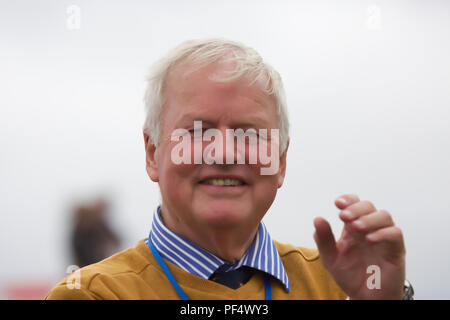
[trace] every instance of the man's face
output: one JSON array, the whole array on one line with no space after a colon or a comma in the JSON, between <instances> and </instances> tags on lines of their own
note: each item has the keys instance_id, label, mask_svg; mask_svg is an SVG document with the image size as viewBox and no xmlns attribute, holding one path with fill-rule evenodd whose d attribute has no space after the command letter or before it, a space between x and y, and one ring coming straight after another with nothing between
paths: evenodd
<instances>
[{"instance_id":1,"label":"man's face","mask_svg":"<svg viewBox=\"0 0 450 320\"><path fill-rule=\"evenodd\" d=\"M279 127L275 100L264 93L262 83L257 82L248 87L248 78L242 78L233 82L223 83L216 82L208 78L215 73L221 73L226 66L215 63L183 77L184 72L189 70L189 66L181 66L173 72L166 83L165 92L166 102L161 120L160 143L156 148L151 145L145 132L147 160L147 172L152 180L159 183L162 196L162 209L164 222L183 235L192 238L192 233L201 232L207 228L240 228L244 230L254 230L274 200L278 188L282 185L285 173L286 151L280 158L279 171L273 175L261 175L260 168L269 166L260 164L259 157L256 164L249 164L248 158L249 144L246 145L246 159L245 164L206 164L203 160L202 164L175 164L171 159L172 148L180 142L171 140L171 134L177 129L182 128L191 131L194 127L194 121L201 120L203 129L215 128L221 131L224 137L223 150L224 163L226 154L231 152L235 153L236 149L226 148L226 129L261 129L274 129ZM211 185L213 178L236 179L245 184L238 186L223 186ZM192 154L194 154L194 143L203 150L211 142L199 141L192 140Z\"/></svg>"}]
</instances>

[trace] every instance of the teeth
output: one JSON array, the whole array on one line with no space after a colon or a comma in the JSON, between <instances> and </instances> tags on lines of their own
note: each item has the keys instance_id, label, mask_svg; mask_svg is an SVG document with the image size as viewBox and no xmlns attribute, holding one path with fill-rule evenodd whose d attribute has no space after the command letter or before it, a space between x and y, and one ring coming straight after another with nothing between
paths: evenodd
<instances>
[{"instance_id":1,"label":"teeth","mask_svg":"<svg viewBox=\"0 0 450 320\"><path fill-rule=\"evenodd\" d=\"M207 184L219 186L236 186L243 185L243 182L240 181L235 179L209 179L203 182L206 184Z\"/></svg>"}]
</instances>

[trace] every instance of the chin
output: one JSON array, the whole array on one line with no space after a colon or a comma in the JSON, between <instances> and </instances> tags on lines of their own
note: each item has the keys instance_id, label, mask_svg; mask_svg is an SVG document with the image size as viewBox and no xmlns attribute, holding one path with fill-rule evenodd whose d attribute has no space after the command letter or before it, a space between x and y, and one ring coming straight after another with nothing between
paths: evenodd
<instances>
[{"instance_id":1,"label":"chin","mask_svg":"<svg viewBox=\"0 0 450 320\"><path fill-rule=\"evenodd\" d=\"M212 205L202 209L199 217L205 225L217 228L230 228L238 226L243 223L247 222L251 215L249 212L248 207L246 210L240 206L232 207L226 207L222 206Z\"/></svg>"}]
</instances>

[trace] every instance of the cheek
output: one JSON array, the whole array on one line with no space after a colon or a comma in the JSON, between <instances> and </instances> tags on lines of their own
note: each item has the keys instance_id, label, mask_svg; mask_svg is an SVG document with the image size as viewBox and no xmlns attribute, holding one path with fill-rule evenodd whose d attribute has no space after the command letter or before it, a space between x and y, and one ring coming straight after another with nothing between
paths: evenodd
<instances>
[{"instance_id":1,"label":"cheek","mask_svg":"<svg viewBox=\"0 0 450 320\"><path fill-rule=\"evenodd\" d=\"M190 177L186 169L182 167L187 167L183 165L177 166L167 170L161 177L159 183L160 190L163 197L163 201L171 204L171 206L180 207L178 206L189 202L192 197L193 193L193 189Z\"/></svg>"},{"instance_id":2,"label":"cheek","mask_svg":"<svg viewBox=\"0 0 450 320\"><path fill-rule=\"evenodd\" d=\"M278 174L279 172L280 161L278 145L269 142L265 140L261 140L256 143L249 143L245 146L245 150L239 151L238 154L245 155L245 163L249 164L253 167L259 168L258 175L269 175L273 176ZM275 179L275 184L278 184L278 179Z\"/></svg>"},{"instance_id":3,"label":"cheek","mask_svg":"<svg viewBox=\"0 0 450 320\"><path fill-rule=\"evenodd\" d=\"M192 179L193 170L193 166L191 165L180 164L180 165L171 164L167 164L163 171L161 175L160 181L165 185L173 187L174 189L186 187L188 185L192 185L193 177Z\"/></svg>"},{"instance_id":4,"label":"cheek","mask_svg":"<svg viewBox=\"0 0 450 320\"><path fill-rule=\"evenodd\" d=\"M277 183L278 180L276 176L259 176L259 177L254 185L253 195L253 199L255 204L260 211L265 212L269 209L273 202L276 196L278 188Z\"/></svg>"},{"instance_id":5,"label":"cheek","mask_svg":"<svg viewBox=\"0 0 450 320\"><path fill-rule=\"evenodd\" d=\"M184 194L189 195L189 188L191 188L194 180L193 174L195 169L194 165L188 164L176 164L172 161L171 157L170 148L168 148L168 153L167 151L160 154L159 164L158 169L159 179L159 183L162 191L167 192L173 195L178 194L181 198Z\"/></svg>"}]
</instances>

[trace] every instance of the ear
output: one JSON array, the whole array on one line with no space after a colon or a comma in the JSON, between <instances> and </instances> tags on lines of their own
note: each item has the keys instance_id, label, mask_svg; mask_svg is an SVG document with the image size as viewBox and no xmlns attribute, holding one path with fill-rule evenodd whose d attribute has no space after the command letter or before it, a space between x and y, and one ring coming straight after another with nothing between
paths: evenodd
<instances>
[{"instance_id":1,"label":"ear","mask_svg":"<svg viewBox=\"0 0 450 320\"><path fill-rule=\"evenodd\" d=\"M283 184L285 176L286 170L286 161L287 153L289 145L290 140L288 140L285 151L284 152L281 156L280 159L280 165L278 175L278 188L280 188Z\"/></svg>"},{"instance_id":2,"label":"ear","mask_svg":"<svg viewBox=\"0 0 450 320\"><path fill-rule=\"evenodd\" d=\"M143 132L145 146L146 158L146 169L147 173L151 180L155 182L159 182L158 170L157 159L157 148L151 141L149 136L144 129Z\"/></svg>"}]
</instances>

